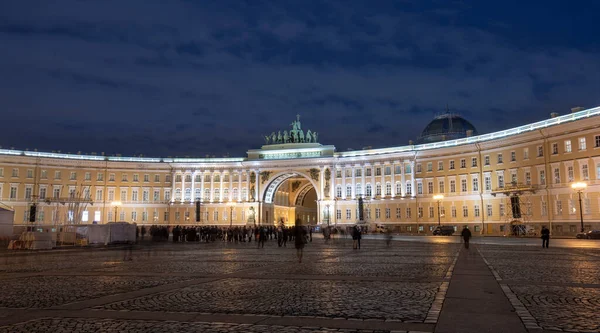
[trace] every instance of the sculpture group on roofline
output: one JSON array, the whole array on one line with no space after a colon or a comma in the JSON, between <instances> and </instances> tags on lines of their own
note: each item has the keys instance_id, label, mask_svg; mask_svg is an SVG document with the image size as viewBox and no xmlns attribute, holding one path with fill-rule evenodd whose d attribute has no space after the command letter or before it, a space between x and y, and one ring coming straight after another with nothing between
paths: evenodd
<instances>
[{"instance_id":1,"label":"sculpture group on roofline","mask_svg":"<svg viewBox=\"0 0 600 333\"><path fill-rule=\"evenodd\" d=\"M284 130L283 133L279 130L277 133L273 132L269 135L265 135L264 138L267 145L271 144L294 143L317 143L318 137L318 132L313 132L309 129L305 134L301 128L300 115L297 115L297 119L293 121L291 125L292 129L290 131Z\"/></svg>"}]
</instances>

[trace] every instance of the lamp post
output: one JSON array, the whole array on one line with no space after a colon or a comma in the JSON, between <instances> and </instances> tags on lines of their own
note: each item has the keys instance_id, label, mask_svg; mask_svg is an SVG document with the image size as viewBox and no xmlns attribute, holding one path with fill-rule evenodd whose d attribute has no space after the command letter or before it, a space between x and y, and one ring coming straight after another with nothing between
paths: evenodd
<instances>
[{"instance_id":1,"label":"lamp post","mask_svg":"<svg viewBox=\"0 0 600 333\"><path fill-rule=\"evenodd\" d=\"M441 224L440 204L440 202L443 200L444 196L440 194L432 196L434 197L432 198L437 201L437 205L438 221L438 226L442 225Z\"/></svg>"},{"instance_id":2,"label":"lamp post","mask_svg":"<svg viewBox=\"0 0 600 333\"><path fill-rule=\"evenodd\" d=\"M571 185L572 189L576 191L578 194L579 204L580 218L581 228L581 232L584 232L583 214L582 207L582 202L581 193L586 189L587 185L585 182L576 182Z\"/></svg>"},{"instance_id":3,"label":"lamp post","mask_svg":"<svg viewBox=\"0 0 600 333\"><path fill-rule=\"evenodd\" d=\"M118 207L119 207L123 204L119 201L114 201L110 204L114 207L115 211L115 215L114 222L117 222L117 217Z\"/></svg>"},{"instance_id":4,"label":"lamp post","mask_svg":"<svg viewBox=\"0 0 600 333\"><path fill-rule=\"evenodd\" d=\"M232 215L235 204L235 202L230 201L227 203L227 207L228 205L230 209L230 227L232 227L232 216L234 215Z\"/></svg>"}]
</instances>

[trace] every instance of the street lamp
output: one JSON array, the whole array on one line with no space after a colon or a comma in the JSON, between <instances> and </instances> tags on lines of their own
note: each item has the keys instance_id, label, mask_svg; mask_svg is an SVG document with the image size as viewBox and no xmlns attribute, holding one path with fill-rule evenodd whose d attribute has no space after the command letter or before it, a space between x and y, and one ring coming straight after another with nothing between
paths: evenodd
<instances>
[{"instance_id":1,"label":"street lamp","mask_svg":"<svg viewBox=\"0 0 600 333\"><path fill-rule=\"evenodd\" d=\"M115 215L114 222L117 222L117 217L118 207L122 206L122 203L119 201L114 201L110 204L114 207L115 211Z\"/></svg>"},{"instance_id":2,"label":"street lamp","mask_svg":"<svg viewBox=\"0 0 600 333\"><path fill-rule=\"evenodd\" d=\"M235 206L235 202L230 201L225 205L229 206L230 210L230 227L232 227L232 216L233 210Z\"/></svg>"},{"instance_id":3,"label":"street lamp","mask_svg":"<svg viewBox=\"0 0 600 333\"><path fill-rule=\"evenodd\" d=\"M580 214L581 232L584 232L583 215L582 206L582 202L581 193L586 189L587 185L585 182L576 182L571 185L572 189L576 191L578 193L579 203Z\"/></svg>"},{"instance_id":4,"label":"street lamp","mask_svg":"<svg viewBox=\"0 0 600 333\"><path fill-rule=\"evenodd\" d=\"M444 196L440 194L432 196L434 197L432 198L437 201L437 205L438 221L438 226L442 225L441 224L440 204L440 202L443 200Z\"/></svg>"}]
</instances>

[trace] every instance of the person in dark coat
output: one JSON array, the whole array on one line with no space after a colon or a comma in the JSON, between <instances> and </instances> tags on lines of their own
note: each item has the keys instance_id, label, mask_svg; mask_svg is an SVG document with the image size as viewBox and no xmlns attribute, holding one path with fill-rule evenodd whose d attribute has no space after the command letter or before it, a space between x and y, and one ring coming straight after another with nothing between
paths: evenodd
<instances>
[{"instance_id":1,"label":"person in dark coat","mask_svg":"<svg viewBox=\"0 0 600 333\"><path fill-rule=\"evenodd\" d=\"M469 241L471 237L472 236L470 231L467 226L464 226L463 231L462 229L461 235L464 241L464 245L466 249L469 249Z\"/></svg>"},{"instance_id":2,"label":"person in dark coat","mask_svg":"<svg viewBox=\"0 0 600 333\"><path fill-rule=\"evenodd\" d=\"M543 226L541 231L542 245L543 248L548 248L550 235L550 230L544 226Z\"/></svg>"},{"instance_id":3,"label":"person in dark coat","mask_svg":"<svg viewBox=\"0 0 600 333\"><path fill-rule=\"evenodd\" d=\"M358 226L354 226L352 230L353 248L354 249L360 249L360 241L362 237L360 229Z\"/></svg>"},{"instance_id":4,"label":"person in dark coat","mask_svg":"<svg viewBox=\"0 0 600 333\"><path fill-rule=\"evenodd\" d=\"M295 245L299 262L300 264L302 261L303 253L303 249L305 245L306 241L306 231L302 225L301 226L301 221L300 219L296 219L296 221L294 231L294 235Z\"/></svg>"},{"instance_id":5,"label":"person in dark coat","mask_svg":"<svg viewBox=\"0 0 600 333\"><path fill-rule=\"evenodd\" d=\"M265 228L266 227L259 227L258 244L258 248L264 248L264 245L266 240L267 234Z\"/></svg>"}]
</instances>

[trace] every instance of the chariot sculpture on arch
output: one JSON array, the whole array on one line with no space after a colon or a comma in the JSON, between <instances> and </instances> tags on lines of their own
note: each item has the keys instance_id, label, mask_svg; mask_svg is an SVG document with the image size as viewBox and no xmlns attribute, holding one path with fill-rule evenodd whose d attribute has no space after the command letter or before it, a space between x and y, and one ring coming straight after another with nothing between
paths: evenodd
<instances>
[{"instance_id":1,"label":"chariot sculpture on arch","mask_svg":"<svg viewBox=\"0 0 600 333\"><path fill-rule=\"evenodd\" d=\"M263 135L266 145L278 144L297 143L318 143L318 132L313 132L309 129L305 133L301 126L300 115L298 114L295 119L290 125L292 130L282 130L274 131L269 135Z\"/></svg>"}]
</instances>

